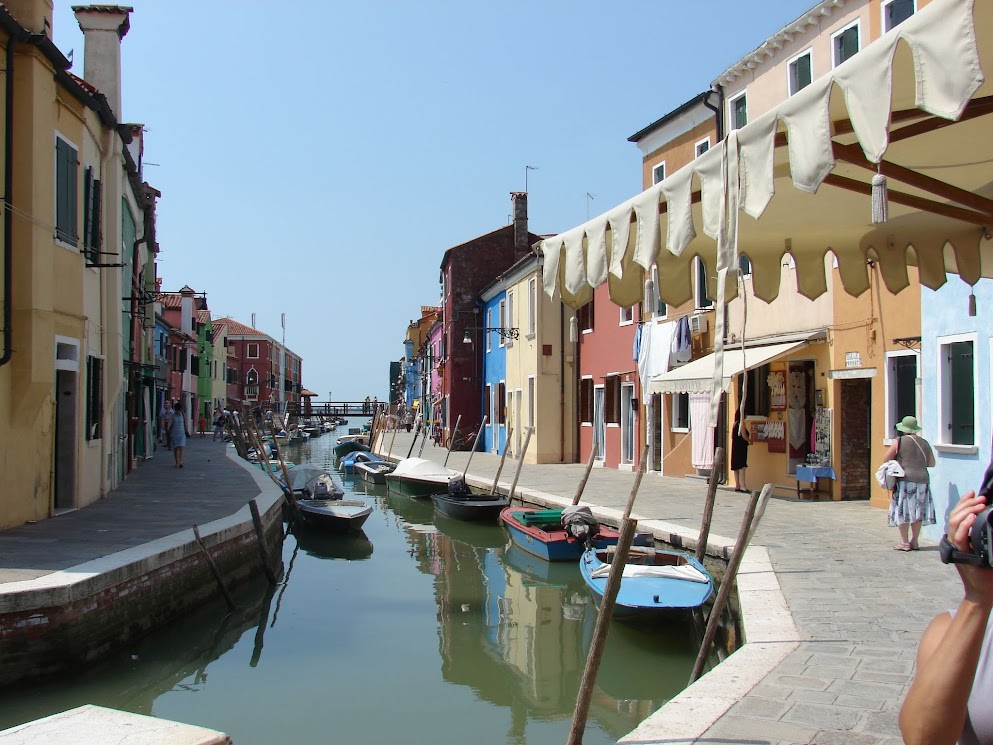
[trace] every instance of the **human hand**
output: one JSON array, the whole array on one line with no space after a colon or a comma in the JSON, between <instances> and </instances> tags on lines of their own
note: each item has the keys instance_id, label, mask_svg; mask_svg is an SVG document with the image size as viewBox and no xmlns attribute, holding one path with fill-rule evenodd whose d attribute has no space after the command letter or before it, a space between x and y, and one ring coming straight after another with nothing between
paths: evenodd
<instances>
[{"instance_id":1,"label":"human hand","mask_svg":"<svg viewBox=\"0 0 993 745\"><path fill-rule=\"evenodd\" d=\"M976 496L975 492L971 491L962 497L949 514L947 537L959 552L974 553L969 538L969 534L976 521L976 516L987 507L987 497ZM982 605L988 608L993 607L993 570L977 566L962 564L955 564L965 588L966 599Z\"/></svg>"}]
</instances>

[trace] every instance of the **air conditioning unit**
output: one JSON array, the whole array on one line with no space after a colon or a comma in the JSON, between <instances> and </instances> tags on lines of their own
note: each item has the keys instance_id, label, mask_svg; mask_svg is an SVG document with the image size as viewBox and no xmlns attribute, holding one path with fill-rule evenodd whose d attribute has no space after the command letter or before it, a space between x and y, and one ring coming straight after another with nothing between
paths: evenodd
<instances>
[{"instance_id":1,"label":"air conditioning unit","mask_svg":"<svg viewBox=\"0 0 993 745\"><path fill-rule=\"evenodd\" d=\"M689 319L690 330L692 335L699 335L707 331L708 325L706 316L702 315L692 315Z\"/></svg>"}]
</instances>

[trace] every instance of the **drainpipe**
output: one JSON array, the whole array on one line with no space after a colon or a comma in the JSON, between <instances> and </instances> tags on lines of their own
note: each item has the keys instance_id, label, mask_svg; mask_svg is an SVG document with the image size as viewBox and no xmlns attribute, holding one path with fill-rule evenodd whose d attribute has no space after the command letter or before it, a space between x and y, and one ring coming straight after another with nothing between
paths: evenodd
<instances>
[{"instance_id":1,"label":"drainpipe","mask_svg":"<svg viewBox=\"0 0 993 745\"><path fill-rule=\"evenodd\" d=\"M723 114L724 110L725 96L724 89L721 84L713 84L711 92L717 94L718 98L716 106L711 102L709 95L702 100L703 105L714 112L715 118L716 139L718 143L724 139L724 118Z\"/></svg>"},{"instance_id":2,"label":"drainpipe","mask_svg":"<svg viewBox=\"0 0 993 745\"><path fill-rule=\"evenodd\" d=\"M4 278L3 287L3 353L0 357L0 366L6 365L12 358L12 273L13 269L12 252L12 215L11 211L13 180L13 118L14 98L13 84L15 39L12 33L8 35L6 47L5 86L4 190L3 267Z\"/></svg>"}]
</instances>

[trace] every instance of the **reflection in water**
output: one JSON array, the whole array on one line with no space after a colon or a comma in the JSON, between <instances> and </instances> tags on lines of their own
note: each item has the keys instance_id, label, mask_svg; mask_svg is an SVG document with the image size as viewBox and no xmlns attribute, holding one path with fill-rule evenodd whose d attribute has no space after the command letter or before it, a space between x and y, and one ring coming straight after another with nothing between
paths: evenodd
<instances>
[{"instance_id":1,"label":"reflection in water","mask_svg":"<svg viewBox=\"0 0 993 745\"><path fill-rule=\"evenodd\" d=\"M298 743L325 743L332 726L335 741L374 742L427 741L441 745L467 742L542 745L565 741L597 614L575 564L544 562L510 545L503 527L458 521L435 514L430 500L416 500L361 481L342 480L350 496L371 502L377 510L359 535L332 535L301 528L283 542L285 573L279 585L253 584L238 595L239 610L229 614L220 600L134 646L128 653L73 680L0 694L0 726L10 726L89 702L227 731L238 745L254 745L288 739ZM584 737L586 745L614 743L684 686L696 652L693 628L633 628L612 624ZM333 436L303 443L289 458L333 468Z\"/></svg>"}]
</instances>

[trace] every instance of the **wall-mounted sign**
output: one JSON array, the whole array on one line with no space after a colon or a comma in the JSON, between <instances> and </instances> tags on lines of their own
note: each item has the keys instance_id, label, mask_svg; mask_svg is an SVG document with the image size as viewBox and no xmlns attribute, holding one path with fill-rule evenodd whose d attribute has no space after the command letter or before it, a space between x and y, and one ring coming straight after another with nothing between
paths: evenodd
<instances>
[{"instance_id":1,"label":"wall-mounted sign","mask_svg":"<svg viewBox=\"0 0 993 745\"><path fill-rule=\"evenodd\" d=\"M845 357L845 368L861 367L861 360L860 353L856 351L857 352L846 352Z\"/></svg>"},{"instance_id":2,"label":"wall-mounted sign","mask_svg":"<svg viewBox=\"0 0 993 745\"><path fill-rule=\"evenodd\" d=\"M771 411L781 411L786 409L786 383L785 368L771 370L768 375L767 379L770 398L769 403Z\"/></svg>"}]
</instances>

